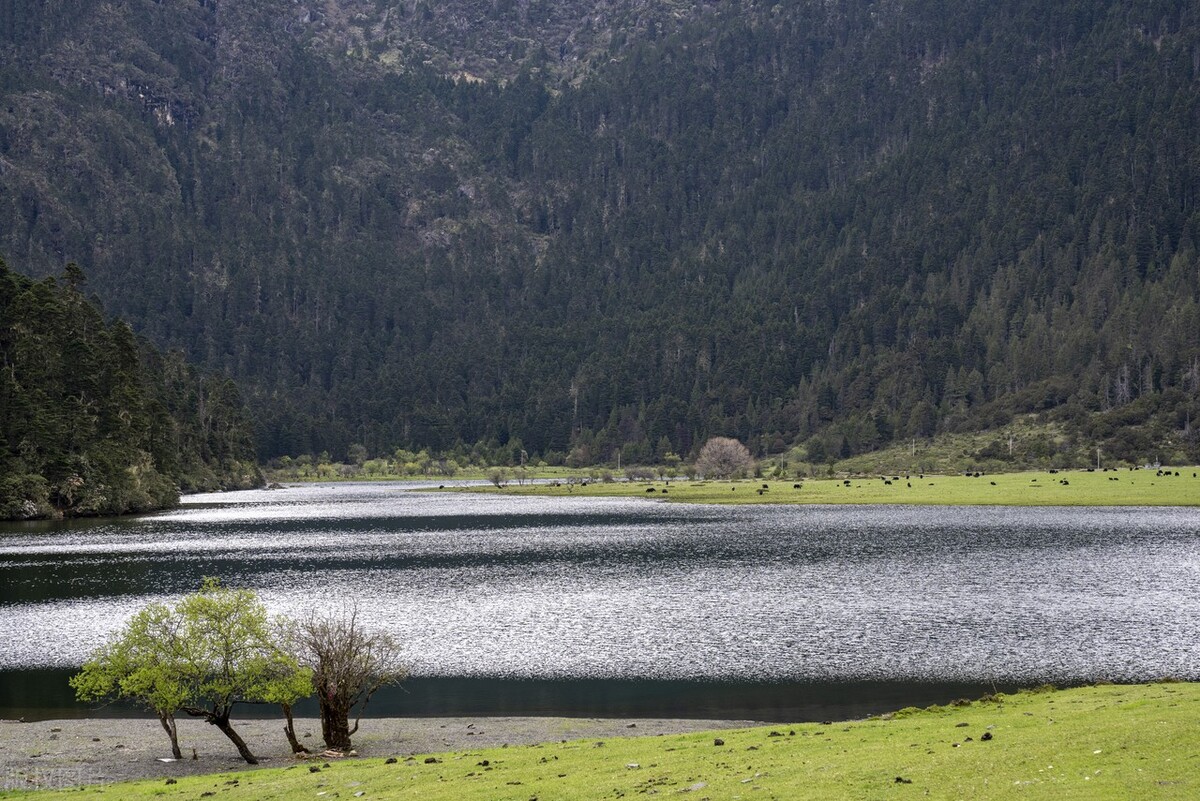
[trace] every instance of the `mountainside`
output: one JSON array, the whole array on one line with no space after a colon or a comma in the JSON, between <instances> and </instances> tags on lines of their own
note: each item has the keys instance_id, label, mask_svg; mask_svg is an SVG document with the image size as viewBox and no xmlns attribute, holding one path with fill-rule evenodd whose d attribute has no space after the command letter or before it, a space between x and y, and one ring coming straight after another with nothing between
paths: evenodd
<instances>
[{"instance_id":1,"label":"mountainside","mask_svg":"<svg viewBox=\"0 0 1200 801\"><path fill-rule=\"evenodd\" d=\"M166 508L176 504L181 490L245 489L264 483L255 461L251 431L237 390L228 379L196 374L177 354L163 354L137 340L124 321L105 322L99 310L82 293L85 278L76 265L68 265L63 276L35 281L12 272L0 259L0 446L0 520L63 516L112 515Z\"/></svg>"},{"instance_id":2,"label":"mountainside","mask_svg":"<svg viewBox=\"0 0 1200 801\"><path fill-rule=\"evenodd\" d=\"M800 441L817 461L939 431L1003 426L1017 413L1039 411L1060 418L1079 442L1097 442L1121 459L1200 459L1191 420L1200 410L1200 213L1200 9L1183 2L757 2L366 2L6 0L0 7L0 254L40 275L77 260L110 311L130 319L142 335L235 377L257 413L262 456L364 447L369 451L490 441L586 463L623 451L626 462L695 449L708 435L730 434L774 453Z\"/></svg>"}]
</instances>

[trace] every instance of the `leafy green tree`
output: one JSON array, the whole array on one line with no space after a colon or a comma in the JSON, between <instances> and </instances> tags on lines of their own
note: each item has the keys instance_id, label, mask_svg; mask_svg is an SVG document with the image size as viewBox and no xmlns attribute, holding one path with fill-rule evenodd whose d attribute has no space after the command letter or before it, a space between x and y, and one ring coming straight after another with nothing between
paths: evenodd
<instances>
[{"instance_id":1,"label":"leafy green tree","mask_svg":"<svg viewBox=\"0 0 1200 801\"><path fill-rule=\"evenodd\" d=\"M81 671L69 680L80 701L93 702L127 699L154 711L169 737L174 758L182 759L178 740L175 714L189 699L188 689L180 674L167 664L165 650L174 639L176 619L172 610L164 604L154 603L136 613L126 626L93 654Z\"/></svg>"},{"instance_id":2,"label":"leafy green tree","mask_svg":"<svg viewBox=\"0 0 1200 801\"><path fill-rule=\"evenodd\" d=\"M673 452L668 451L662 458L662 462L665 469L665 475L669 478L674 478L677 474L681 461L681 457Z\"/></svg>"},{"instance_id":3,"label":"leafy green tree","mask_svg":"<svg viewBox=\"0 0 1200 801\"><path fill-rule=\"evenodd\" d=\"M277 703L289 705L312 692L311 672L303 668L278 645L264 606L252 590L225 588L214 578L206 578L199 592L185 596L173 606L153 604L140 612L84 665L84 669L71 680L80 699L131 699L155 710L171 738L173 753L179 756L173 716L178 710L207 721L227 736L247 763L257 764L257 760L231 724L230 716L237 703Z\"/></svg>"}]
</instances>

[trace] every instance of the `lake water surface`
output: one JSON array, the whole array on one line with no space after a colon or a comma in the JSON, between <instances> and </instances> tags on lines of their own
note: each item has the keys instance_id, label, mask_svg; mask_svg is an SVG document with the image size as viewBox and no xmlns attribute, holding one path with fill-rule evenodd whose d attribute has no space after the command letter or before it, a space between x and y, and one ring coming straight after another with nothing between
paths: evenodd
<instances>
[{"instance_id":1,"label":"lake water surface","mask_svg":"<svg viewBox=\"0 0 1200 801\"><path fill-rule=\"evenodd\" d=\"M0 528L0 715L40 707L70 711L63 677L144 603L195 591L204 575L257 590L273 611L294 613L356 601L366 621L398 635L417 679L387 704L428 714L444 712L737 713L766 709L759 717L825 716L825 709L936 701L995 685L1200 677L1200 516L1194 509L933 507L691 506L632 500L521 498L415 492L394 484L346 484L187 497L178 511L128 520L9 525Z\"/></svg>"}]
</instances>

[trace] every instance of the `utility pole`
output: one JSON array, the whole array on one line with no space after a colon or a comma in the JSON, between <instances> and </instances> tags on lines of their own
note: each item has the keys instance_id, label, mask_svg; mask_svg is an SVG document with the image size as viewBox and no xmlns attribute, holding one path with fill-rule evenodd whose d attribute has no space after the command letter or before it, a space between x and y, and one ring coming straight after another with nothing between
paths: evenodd
<instances>
[{"instance_id":1,"label":"utility pole","mask_svg":"<svg viewBox=\"0 0 1200 801\"><path fill-rule=\"evenodd\" d=\"M1096 452L1096 470L1100 472L1101 466L1101 448L1097 445Z\"/></svg>"}]
</instances>

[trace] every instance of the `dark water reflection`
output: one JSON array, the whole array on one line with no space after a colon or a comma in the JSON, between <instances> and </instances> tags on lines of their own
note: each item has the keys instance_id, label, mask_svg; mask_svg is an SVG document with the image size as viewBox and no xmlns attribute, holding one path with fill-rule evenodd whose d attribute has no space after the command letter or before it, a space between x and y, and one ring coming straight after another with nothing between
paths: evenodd
<instances>
[{"instance_id":1,"label":"dark water reflection","mask_svg":"<svg viewBox=\"0 0 1200 801\"><path fill-rule=\"evenodd\" d=\"M483 696L524 710L640 713L632 707L659 699L687 709L717 702L733 709L803 709L816 697L902 700L889 687L943 699L952 687L981 688L991 684L1197 676L1200 611L1200 515L1189 509L1056 509L841 507L691 507L622 500L528 499L414 494L390 485L342 485L195 497L177 512L129 521L28 525L0 529L0 706L14 708L12 688L38 670L71 668L139 605L192 590L206 574L258 589L273 610L294 612L356 598L369 621L398 634L424 690L395 702L441 710Z\"/></svg>"},{"instance_id":2,"label":"dark water reflection","mask_svg":"<svg viewBox=\"0 0 1200 801\"><path fill-rule=\"evenodd\" d=\"M1012 690L1013 685L942 682L844 682L832 683L786 682L775 683L616 679L525 680L461 677L421 677L408 680L403 686L383 688L370 702L370 716L440 717L445 716L518 716L645 717L752 720L788 722L853 719L914 705L942 704L954 698L977 698L986 693ZM33 720L69 717L144 717L146 712L125 704L91 707L76 703L67 684L71 669L0 672L0 716ZM279 708L268 705L239 705L238 717L279 717ZM297 716L316 716L316 704L310 699L296 707Z\"/></svg>"}]
</instances>

